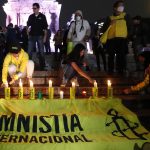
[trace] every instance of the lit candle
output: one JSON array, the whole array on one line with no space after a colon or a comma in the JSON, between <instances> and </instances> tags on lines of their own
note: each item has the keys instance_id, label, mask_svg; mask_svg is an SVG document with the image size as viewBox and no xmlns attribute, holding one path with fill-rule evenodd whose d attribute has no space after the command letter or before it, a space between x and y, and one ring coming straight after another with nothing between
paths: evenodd
<instances>
[{"instance_id":1,"label":"lit candle","mask_svg":"<svg viewBox=\"0 0 150 150\"><path fill-rule=\"evenodd\" d=\"M49 80L49 86L48 91L49 99L53 99L54 97L54 88L52 86L52 80Z\"/></svg>"},{"instance_id":2,"label":"lit candle","mask_svg":"<svg viewBox=\"0 0 150 150\"><path fill-rule=\"evenodd\" d=\"M29 80L30 84L30 88L33 88L33 81L31 80Z\"/></svg>"},{"instance_id":3,"label":"lit candle","mask_svg":"<svg viewBox=\"0 0 150 150\"><path fill-rule=\"evenodd\" d=\"M111 81L109 79L107 82L108 86L109 89L111 86Z\"/></svg>"},{"instance_id":4,"label":"lit candle","mask_svg":"<svg viewBox=\"0 0 150 150\"><path fill-rule=\"evenodd\" d=\"M35 88L33 86L33 81L31 80L29 80L30 84L30 97L29 95L30 100L34 100L35 98Z\"/></svg>"},{"instance_id":5,"label":"lit candle","mask_svg":"<svg viewBox=\"0 0 150 150\"><path fill-rule=\"evenodd\" d=\"M71 101L73 99L75 99L75 82L72 82L72 87L70 87L70 97Z\"/></svg>"},{"instance_id":6,"label":"lit candle","mask_svg":"<svg viewBox=\"0 0 150 150\"><path fill-rule=\"evenodd\" d=\"M60 91L60 99L63 99L64 97L64 92L62 91Z\"/></svg>"},{"instance_id":7,"label":"lit candle","mask_svg":"<svg viewBox=\"0 0 150 150\"><path fill-rule=\"evenodd\" d=\"M87 93L84 89L82 92L82 96L85 97L87 96Z\"/></svg>"},{"instance_id":8,"label":"lit candle","mask_svg":"<svg viewBox=\"0 0 150 150\"><path fill-rule=\"evenodd\" d=\"M52 80L49 80L49 87L52 87Z\"/></svg>"},{"instance_id":9,"label":"lit candle","mask_svg":"<svg viewBox=\"0 0 150 150\"><path fill-rule=\"evenodd\" d=\"M20 78L19 85L20 88L23 87L22 80Z\"/></svg>"},{"instance_id":10,"label":"lit candle","mask_svg":"<svg viewBox=\"0 0 150 150\"><path fill-rule=\"evenodd\" d=\"M97 83L98 82L94 81L94 87L97 88Z\"/></svg>"},{"instance_id":11,"label":"lit candle","mask_svg":"<svg viewBox=\"0 0 150 150\"><path fill-rule=\"evenodd\" d=\"M98 97L98 88L97 83L98 82L94 81L94 87L92 89L92 94L94 99Z\"/></svg>"},{"instance_id":12,"label":"lit candle","mask_svg":"<svg viewBox=\"0 0 150 150\"><path fill-rule=\"evenodd\" d=\"M18 95L18 99L23 99L23 85L21 80L20 78L19 84Z\"/></svg>"},{"instance_id":13,"label":"lit candle","mask_svg":"<svg viewBox=\"0 0 150 150\"><path fill-rule=\"evenodd\" d=\"M109 79L107 82L108 87L107 90L107 96L109 97L113 97L113 89L111 85L112 85L111 81Z\"/></svg>"},{"instance_id":14,"label":"lit candle","mask_svg":"<svg viewBox=\"0 0 150 150\"><path fill-rule=\"evenodd\" d=\"M9 82L5 83L5 98L6 100L10 100L10 87L8 87L8 83Z\"/></svg>"},{"instance_id":15,"label":"lit candle","mask_svg":"<svg viewBox=\"0 0 150 150\"><path fill-rule=\"evenodd\" d=\"M72 88L75 88L75 82L72 82Z\"/></svg>"}]
</instances>

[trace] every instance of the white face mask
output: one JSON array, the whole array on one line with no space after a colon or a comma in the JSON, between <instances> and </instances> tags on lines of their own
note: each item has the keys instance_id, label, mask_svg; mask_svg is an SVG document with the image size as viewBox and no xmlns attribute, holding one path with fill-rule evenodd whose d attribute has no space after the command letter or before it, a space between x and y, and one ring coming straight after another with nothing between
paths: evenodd
<instances>
[{"instance_id":1,"label":"white face mask","mask_svg":"<svg viewBox=\"0 0 150 150\"><path fill-rule=\"evenodd\" d=\"M78 21L82 20L81 19L81 16L77 16L76 19Z\"/></svg>"},{"instance_id":2,"label":"white face mask","mask_svg":"<svg viewBox=\"0 0 150 150\"><path fill-rule=\"evenodd\" d=\"M117 9L118 12L123 12L124 10L124 6L119 6Z\"/></svg>"}]
</instances>

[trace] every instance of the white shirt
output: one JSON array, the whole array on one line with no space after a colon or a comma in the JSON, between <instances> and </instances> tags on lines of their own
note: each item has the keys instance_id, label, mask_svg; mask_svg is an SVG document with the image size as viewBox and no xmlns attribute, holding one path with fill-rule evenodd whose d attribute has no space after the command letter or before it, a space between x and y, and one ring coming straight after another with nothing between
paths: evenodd
<instances>
[{"instance_id":1,"label":"white shirt","mask_svg":"<svg viewBox=\"0 0 150 150\"><path fill-rule=\"evenodd\" d=\"M71 39L71 41L76 43L77 42L83 42L84 38L86 35L89 36L90 36L91 32L91 28L88 22L89 21L82 19L84 20L77 21L76 22L76 28L75 26L75 22L72 23L69 30L68 35L68 39ZM81 30L82 25L82 21L83 21L83 27ZM76 31L76 34L74 34L74 31Z\"/></svg>"}]
</instances>

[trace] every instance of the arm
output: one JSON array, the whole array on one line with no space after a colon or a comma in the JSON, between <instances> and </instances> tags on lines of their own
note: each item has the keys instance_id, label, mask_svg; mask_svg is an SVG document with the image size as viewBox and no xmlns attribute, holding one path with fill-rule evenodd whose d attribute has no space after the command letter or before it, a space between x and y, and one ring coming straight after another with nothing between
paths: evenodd
<instances>
[{"instance_id":1,"label":"arm","mask_svg":"<svg viewBox=\"0 0 150 150\"><path fill-rule=\"evenodd\" d=\"M90 37L91 33L91 27L88 21L87 23L87 27L86 36Z\"/></svg>"},{"instance_id":2,"label":"arm","mask_svg":"<svg viewBox=\"0 0 150 150\"><path fill-rule=\"evenodd\" d=\"M43 21L44 19L43 24L44 36L43 41L45 44L47 36L47 32L48 24L45 16L44 14L44 18Z\"/></svg>"},{"instance_id":3,"label":"arm","mask_svg":"<svg viewBox=\"0 0 150 150\"><path fill-rule=\"evenodd\" d=\"M30 15L27 22L27 34L28 36L31 29L31 15Z\"/></svg>"},{"instance_id":4,"label":"arm","mask_svg":"<svg viewBox=\"0 0 150 150\"><path fill-rule=\"evenodd\" d=\"M11 59L9 55L7 55L4 60L2 72L2 82L5 83L7 82L8 70L9 64Z\"/></svg>"},{"instance_id":5,"label":"arm","mask_svg":"<svg viewBox=\"0 0 150 150\"><path fill-rule=\"evenodd\" d=\"M18 71L20 71L16 74L15 74L11 82L9 83L12 84L22 76L25 71L25 70L27 66L28 60L29 60L28 55L27 53L24 53L21 61L20 67Z\"/></svg>"},{"instance_id":6,"label":"arm","mask_svg":"<svg viewBox=\"0 0 150 150\"><path fill-rule=\"evenodd\" d=\"M20 65L19 72L24 73L27 66L27 65L29 58L28 54L25 52L24 53L21 64Z\"/></svg>"},{"instance_id":7,"label":"arm","mask_svg":"<svg viewBox=\"0 0 150 150\"><path fill-rule=\"evenodd\" d=\"M43 42L45 43L46 42L47 34L47 30L44 30L44 35Z\"/></svg>"},{"instance_id":8,"label":"arm","mask_svg":"<svg viewBox=\"0 0 150 150\"><path fill-rule=\"evenodd\" d=\"M88 41L91 34L91 27L88 21L86 21L86 29L87 27L86 33L84 39L84 41Z\"/></svg>"},{"instance_id":9,"label":"arm","mask_svg":"<svg viewBox=\"0 0 150 150\"><path fill-rule=\"evenodd\" d=\"M133 92L139 91L145 87L150 83L149 78L149 74L147 74L144 80L144 81L141 82L134 86L129 87L131 88L125 89L124 90L123 92L126 94L129 94Z\"/></svg>"},{"instance_id":10,"label":"arm","mask_svg":"<svg viewBox=\"0 0 150 150\"><path fill-rule=\"evenodd\" d=\"M71 40L74 30L75 26L75 23L73 21L70 26L70 28L68 32L67 39L70 40Z\"/></svg>"},{"instance_id":11,"label":"arm","mask_svg":"<svg viewBox=\"0 0 150 150\"><path fill-rule=\"evenodd\" d=\"M104 33L108 28L111 24L111 22L110 17L107 17L102 28L101 27L101 32Z\"/></svg>"},{"instance_id":12,"label":"arm","mask_svg":"<svg viewBox=\"0 0 150 150\"><path fill-rule=\"evenodd\" d=\"M127 26L128 34L128 39L132 39L131 38L133 34L133 25L132 20L130 16L131 15L126 14L125 18Z\"/></svg>"},{"instance_id":13,"label":"arm","mask_svg":"<svg viewBox=\"0 0 150 150\"><path fill-rule=\"evenodd\" d=\"M134 86L131 86L131 91L138 91L142 89L148 85L149 83L149 75L147 74L144 80L144 81L141 82Z\"/></svg>"},{"instance_id":14,"label":"arm","mask_svg":"<svg viewBox=\"0 0 150 150\"><path fill-rule=\"evenodd\" d=\"M85 72L83 72L75 62L71 62L71 66L73 67L75 71L77 71L80 75L88 80L89 80L89 82L93 84L94 82L94 80L89 77Z\"/></svg>"}]
</instances>

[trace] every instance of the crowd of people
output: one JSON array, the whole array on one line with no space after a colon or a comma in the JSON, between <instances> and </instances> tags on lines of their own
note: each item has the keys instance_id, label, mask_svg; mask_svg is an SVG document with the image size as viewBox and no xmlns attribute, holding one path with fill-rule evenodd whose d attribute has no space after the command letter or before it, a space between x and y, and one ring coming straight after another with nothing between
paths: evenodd
<instances>
[{"instance_id":1,"label":"crowd of people","mask_svg":"<svg viewBox=\"0 0 150 150\"><path fill-rule=\"evenodd\" d=\"M136 66L136 70L139 70L139 60L140 56L143 56L143 51L150 54L150 38L149 34L150 30L147 24L143 22L142 17L138 16L131 18L131 16L125 12L125 5L123 0L117 0L113 6L113 11L112 15L108 16L105 20L103 27L101 28L98 27L93 30L92 29L89 22L85 19L81 10L74 11L75 16L74 19L67 28L68 29L63 30L60 28L55 34L53 39L55 48L54 60L59 62L63 65L60 65L64 71L62 85L65 86L68 81L75 80L77 79L77 74L78 74L86 78L89 82L93 84L95 82L82 70L83 66L88 72L90 70L89 65L89 61L87 51L87 43L90 39L92 42L92 49L96 59L97 69L99 71L101 70L100 59L100 55L101 55L104 68L103 70L109 74L116 72L121 75L125 73L127 61L126 57L128 53L128 45L129 41L132 41L132 44ZM46 16L40 12L40 6L37 2L32 5L33 13L29 17L27 21L27 25L21 29L16 25L14 26L11 22L6 28L0 27L0 68L2 71L2 76L3 86L7 83L7 74L8 72L11 78L10 84L13 84L17 80L25 75L25 73L28 78L32 78L34 67L34 63L32 60L32 54L37 51L36 49L38 48L40 70L45 70L45 54L52 54L50 45L51 31L48 26ZM128 93L137 89L133 87L131 89L127 89L123 92ZM148 78L149 71L146 71L146 79ZM149 62L145 69L145 70L149 70ZM148 61L147 60L144 56L144 61ZM106 56L106 55L108 55L108 60ZM146 80L146 82L150 80Z\"/></svg>"}]
</instances>

